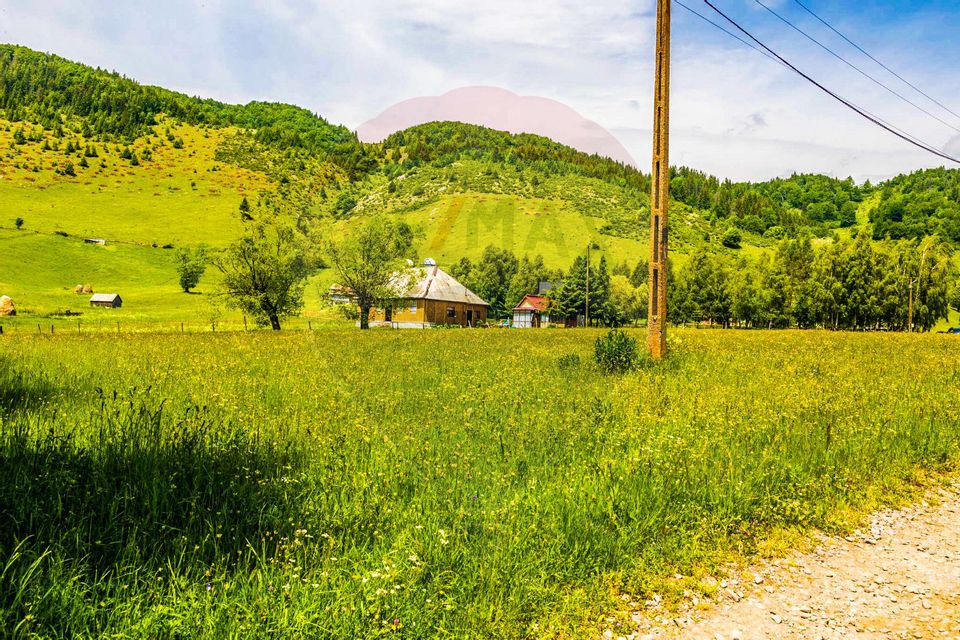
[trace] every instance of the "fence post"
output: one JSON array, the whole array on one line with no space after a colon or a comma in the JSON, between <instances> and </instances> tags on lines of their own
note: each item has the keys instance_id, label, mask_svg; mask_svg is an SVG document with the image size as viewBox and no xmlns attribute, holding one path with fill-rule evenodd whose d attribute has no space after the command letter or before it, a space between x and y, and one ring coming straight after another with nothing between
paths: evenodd
<instances>
[{"instance_id":1,"label":"fence post","mask_svg":"<svg viewBox=\"0 0 960 640\"><path fill-rule=\"evenodd\" d=\"M54 333L54 326L52 323L50 326L51 331L51 335L55 334Z\"/></svg>"},{"instance_id":2,"label":"fence post","mask_svg":"<svg viewBox=\"0 0 960 640\"><path fill-rule=\"evenodd\" d=\"M311 331L312 331L312 321L308 320L308 330Z\"/></svg>"},{"instance_id":3,"label":"fence post","mask_svg":"<svg viewBox=\"0 0 960 640\"><path fill-rule=\"evenodd\" d=\"M0 335L3 335L3 325L0 325Z\"/></svg>"},{"instance_id":4,"label":"fence post","mask_svg":"<svg viewBox=\"0 0 960 640\"><path fill-rule=\"evenodd\" d=\"M184 324L185 323L181 322L181 332L183 335L184 331Z\"/></svg>"},{"instance_id":5,"label":"fence post","mask_svg":"<svg viewBox=\"0 0 960 640\"><path fill-rule=\"evenodd\" d=\"M81 333L81 322L79 319L77 322L78 335L82 334Z\"/></svg>"}]
</instances>

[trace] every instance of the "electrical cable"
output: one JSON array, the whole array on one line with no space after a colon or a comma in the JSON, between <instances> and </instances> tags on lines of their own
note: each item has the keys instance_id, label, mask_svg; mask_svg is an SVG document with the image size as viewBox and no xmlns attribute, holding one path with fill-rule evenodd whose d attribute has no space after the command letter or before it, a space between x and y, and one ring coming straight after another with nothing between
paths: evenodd
<instances>
[{"instance_id":1,"label":"electrical cable","mask_svg":"<svg viewBox=\"0 0 960 640\"><path fill-rule=\"evenodd\" d=\"M680 0L674 0L677 4L699 18L747 46L778 64L783 64L765 51L745 40L697 11Z\"/></svg>"},{"instance_id":2,"label":"electrical cable","mask_svg":"<svg viewBox=\"0 0 960 640\"><path fill-rule=\"evenodd\" d=\"M912 101L843 57L807 33L760 0L753 0L760 6L790 27L843 63L863 76L895 96L958 133L960 133L960 128L946 121Z\"/></svg>"},{"instance_id":3,"label":"electrical cable","mask_svg":"<svg viewBox=\"0 0 960 640\"><path fill-rule=\"evenodd\" d=\"M719 30L768 58L778 64L788 69L792 70L792 68L760 48L738 36L727 29L698 12L684 3L680 0L675 0L679 5ZM903 137L908 138L912 141L925 148L932 147L932 145L926 143L893 124L870 112L861 107L859 108L866 114L900 133Z\"/></svg>"},{"instance_id":4,"label":"electrical cable","mask_svg":"<svg viewBox=\"0 0 960 640\"><path fill-rule=\"evenodd\" d=\"M782 63L822 91L871 122L907 142L932 154L960 165L960 160L940 151L929 145L901 131L869 113L864 109L845 99L799 69L750 33L739 24L714 5L710 0L704 0L704 3L744 35L776 58Z\"/></svg>"},{"instance_id":5,"label":"electrical cable","mask_svg":"<svg viewBox=\"0 0 960 640\"><path fill-rule=\"evenodd\" d=\"M868 52L834 27L827 21L814 12L799 0L794 0L799 6L845 41L895 77L929 100L954 116L960 118L959 114L925 92L902 76Z\"/></svg>"}]
</instances>

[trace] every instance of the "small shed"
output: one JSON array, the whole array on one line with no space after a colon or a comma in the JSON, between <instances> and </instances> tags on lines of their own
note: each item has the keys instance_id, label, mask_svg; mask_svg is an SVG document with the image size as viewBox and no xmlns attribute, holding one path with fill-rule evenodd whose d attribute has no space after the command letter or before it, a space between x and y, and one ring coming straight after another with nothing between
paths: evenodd
<instances>
[{"instance_id":1,"label":"small shed","mask_svg":"<svg viewBox=\"0 0 960 640\"><path fill-rule=\"evenodd\" d=\"M91 307L120 308L122 305L122 300L119 294L113 293L108 293L106 294L94 294L89 300Z\"/></svg>"},{"instance_id":2,"label":"small shed","mask_svg":"<svg viewBox=\"0 0 960 640\"><path fill-rule=\"evenodd\" d=\"M16 309L11 297L4 295L0 297L0 316L16 316Z\"/></svg>"},{"instance_id":3,"label":"small shed","mask_svg":"<svg viewBox=\"0 0 960 640\"><path fill-rule=\"evenodd\" d=\"M515 328L537 328L551 321L548 314L549 304L549 298L541 295L537 295L527 294L513 310L513 322L512 326Z\"/></svg>"},{"instance_id":4,"label":"small shed","mask_svg":"<svg viewBox=\"0 0 960 640\"><path fill-rule=\"evenodd\" d=\"M91 244L103 246L106 245L106 240L103 238L89 238L84 238L84 243Z\"/></svg>"},{"instance_id":5,"label":"small shed","mask_svg":"<svg viewBox=\"0 0 960 640\"><path fill-rule=\"evenodd\" d=\"M349 304L353 302L355 297L353 291L349 288L339 284L332 284L328 291L328 299L330 303L339 305L344 304Z\"/></svg>"}]
</instances>

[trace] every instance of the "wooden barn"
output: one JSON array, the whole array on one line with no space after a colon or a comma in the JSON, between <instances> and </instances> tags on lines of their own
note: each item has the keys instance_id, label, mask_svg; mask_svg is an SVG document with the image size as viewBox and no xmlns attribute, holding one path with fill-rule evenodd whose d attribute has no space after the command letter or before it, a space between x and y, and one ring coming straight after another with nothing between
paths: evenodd
<instances>
[{"instance_id":1,"label":"wooden barn","mask_svg":"<svg viewBox=\"0 0 960 640\"><path fill-rule=\"evenodd\" d=\"M94 307L115 308L120 308L122 305L122 300L119 294L113 293L109 293L107 294L95 294L89 299L90 306Z\"/></svg>"},{"instance_id":2,"label":"wooden barn","mask_svg":"<svg viewBox=\"0 0 960 640\"><path fill-rule=\"evenodd\" d=\"M401 296L371 311L371 324L388 325L397 328L424 328L436 325L458 325L464 327L476 327L486 324L489 305L450 275L431 263L415 270L411 282Z\"/></svg>"},{"instance_id":3,"label":"wooden barn","mask_svg":"<svg viewBox=\"0 0 960 640\"><path fill-rule=\"evenodd\" d=\"M550 318L548 313L549 305L549 300L546 296L527 294L513 310L513 321L511 326L515 328L538 328L550 322Z\"/></svg>"}]
</instances>

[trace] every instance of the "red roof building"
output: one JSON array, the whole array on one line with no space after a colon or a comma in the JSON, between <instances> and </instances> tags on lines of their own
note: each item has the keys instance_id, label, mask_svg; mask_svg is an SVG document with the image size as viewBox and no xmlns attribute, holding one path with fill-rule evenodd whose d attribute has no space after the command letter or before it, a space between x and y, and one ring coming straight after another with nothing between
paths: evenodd
<instances>
[{"instance_id":1,"label":"red roof building","mask_svg":"<svg viewBox=\"0 0 960 640\"><path fill-rule=\"evenodd\" d=\"M528 294L521 301L513 310L513 318L512 327L517 328L537 328L550 321L548 313L550 299L544 296Z\"/></svg>"}]
</instances>

